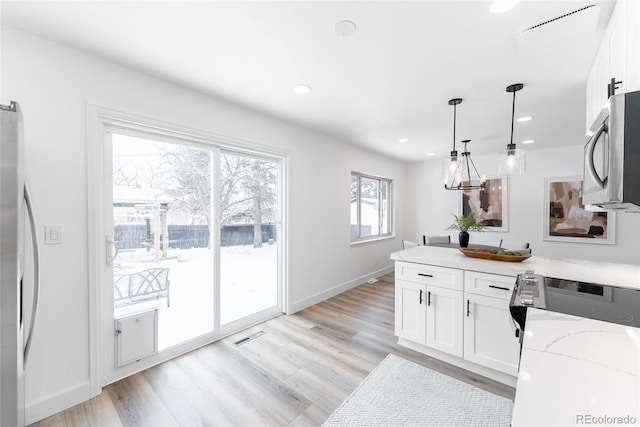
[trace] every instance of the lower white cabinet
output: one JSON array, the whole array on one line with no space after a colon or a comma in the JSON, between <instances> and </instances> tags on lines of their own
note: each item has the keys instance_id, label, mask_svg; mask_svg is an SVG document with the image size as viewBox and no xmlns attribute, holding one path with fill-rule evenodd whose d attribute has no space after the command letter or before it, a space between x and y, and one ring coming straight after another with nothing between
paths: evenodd
<instances>
[{"instance_id":1,"label":"lower white cabinet","mask_svg":"<svg viewBox=\"0 0 640 427\"><path fill-rule=\"evenodd\" d=\"M502 299L480 295L465 293L465 306L466 311L464 319L464 359L512 375L517 375L519 359L520 343L516 337L512 319L508 307L508 302Z\"/></svg>"},{"instance_id":2,"label":"lower white cabinet","mask_svg":"<svg viewBox=\"0 0 640 427\"><path fill-rule=\"evenodd\" d=\"M463 357L463 312L462 308L463 294L463 275L462 270L398 262L396 266L395 299L395 332L397 336L428 347L459 357Z\"/></svg>"},{"instance_id":3,"label":"lower white cabinet","mask_svg":"<svg viewBox=\"0 0 640 427\"><path fill-rule=\"evenodd\" d=\"M427 290L426 342L427 346L459 357L463 357L463 292L444 288L433 287L429 286Z\"/></svg>"},{"instance_id":4,"label":"lower white cabinet","mask_svg":"<svg viewBox=\"0 0 640 427\"><path fill-rule=\"evenodd\" d=\"M426 344L426 311L423 302L424 295L426 291L426 285L396 279L395 284L395 332L396 336L424 345Z\"/></svg>"},{"instance_id":5,"label":"lower white cabinet","mask_svg":"<svg viewBox=\"0 0 640 427\"><path fill-rule=\"evenodd\" d=\"M450 358L446 361L465 360L466 367L477 365L512 376L517 375L520 347L508 306L516 277L498 275L396 261L395 301L395 332L398 337L421 345L424 353L439 355L443 353L459 358Z\"/></svg>"}]
</instances>

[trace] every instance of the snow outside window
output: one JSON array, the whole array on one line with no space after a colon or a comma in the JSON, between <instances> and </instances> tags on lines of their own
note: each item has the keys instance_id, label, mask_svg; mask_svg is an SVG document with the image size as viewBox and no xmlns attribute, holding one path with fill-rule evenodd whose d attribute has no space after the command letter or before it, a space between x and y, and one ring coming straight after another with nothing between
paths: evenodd
<instances>
[{"instance_id":1,"label":"snow outside window","mask_svg":"<svg viewBox=\"0 0 640 427\"><path fill-rule=\"evenodd\" d=\"M390 235L392 231L391 222L391 179L370 176L360 173L352 172L351 179L351 241L353 242L378 238Z\"/></svg>"}]
</instances>

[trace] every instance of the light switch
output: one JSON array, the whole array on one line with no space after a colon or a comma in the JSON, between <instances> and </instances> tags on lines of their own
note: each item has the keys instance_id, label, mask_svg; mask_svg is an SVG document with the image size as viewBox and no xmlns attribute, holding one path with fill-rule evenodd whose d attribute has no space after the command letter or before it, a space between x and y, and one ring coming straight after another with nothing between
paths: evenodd
<instances>
[{"instance_id":1,"label":"light switch","mask_svg":"<svg viewBox=\"0 0 640 427\"><path fill-rule=\"evenodd\" d=\"M62 226L53 225L49 226L45 226L45 245L53 245L62 244Z\"/></svg>"}]
</instances>

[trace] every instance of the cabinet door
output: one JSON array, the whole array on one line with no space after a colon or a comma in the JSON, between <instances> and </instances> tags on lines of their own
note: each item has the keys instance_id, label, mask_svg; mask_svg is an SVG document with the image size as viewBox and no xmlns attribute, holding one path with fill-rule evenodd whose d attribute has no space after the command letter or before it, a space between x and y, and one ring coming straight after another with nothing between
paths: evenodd
<instances>
[{"instance_id":1,"label":"cabinet door","mask_svg":"<svg viewBox=\"0 0 640 427\"><path fill-rule=\"evenodd\" d=\"M463 293L459 291L455 291L450 289L428 286L426 299L427 307L426 340L426 346L460 357L463 357Z\"/></svg>"},{"instance_id":2,"label":"cabinet door","mask_svg":"<svg viewBox=\"0 0 640 427\"><path fill-rule=\"evenodd\" d=\"M626 2L627 11L627 17L626 21L627 29L627 67L626 72L627 84L625 87L627 92L640 90L640 2L636 1Z\"/></svg>"},{"instance_id":3,"label":"cabinet door","mask_svg":"<svg viewBox=\"0 0 640 427\"><path fill-rule=\"evenodd\" d=\"M512 375L517 375L520 348L519 341L515 336L515 328L508 307L508 301L501 299L465 293L464 308L465 312L464 321L464 359Z\"/></svg>"},{"instance_id":4,"label":"cabinet door","mask_svg":"<svg viewBox=\"0 0 640 427\"><path fill-rule=\"evenodd\" d=\"M426 286L421 284L396 279L395 286L395 334L399 337L404 338L423 345L426 343L425 325L426 317L426 305L424 299L426 295Z\"/></svg>"},{"instance_id":5,"label":"cabinet door","mask_svg":"<svg viewBox=\"0 0 640 427\"><path fill-rule=\"evenodd\" d=\"M621 82L616 93L622 93L627 92L627 76L626 72L627 58L627 28L626 24L627 14L626 12L627 2L618 2L616 5L611 17L605 35L605 43L607 43L608 57L609 62L608 67L608 74L604 89L606 94L606 85L613 78Z\"/></svg>"}]
</instances>

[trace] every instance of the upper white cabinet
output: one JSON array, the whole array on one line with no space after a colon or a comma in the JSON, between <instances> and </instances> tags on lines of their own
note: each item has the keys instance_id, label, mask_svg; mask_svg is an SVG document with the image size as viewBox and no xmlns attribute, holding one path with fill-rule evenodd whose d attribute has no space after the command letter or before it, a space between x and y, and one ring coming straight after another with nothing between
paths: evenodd
<instances>
[{"instance_id":1,"label":"upper white cabinet","mask_svg":"<svg viewBox=\"0 0 640 427\"><path fill-rule=\"evenodd\" d=\"M587 79L586 108L586 128L588 129L605 104L608 98L608 86L613 78L618 83L616 93L621 93L640 90L640 1L632 1L622 0L617 2L614 9Z\"/></svg>"}]
</instances>

